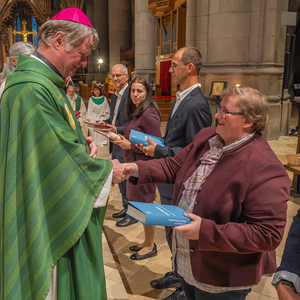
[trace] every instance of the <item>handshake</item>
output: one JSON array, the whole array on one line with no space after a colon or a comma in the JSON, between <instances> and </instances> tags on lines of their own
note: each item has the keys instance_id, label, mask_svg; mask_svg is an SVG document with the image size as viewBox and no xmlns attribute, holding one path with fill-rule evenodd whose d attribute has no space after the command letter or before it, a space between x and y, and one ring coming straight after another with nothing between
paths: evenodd
<instances>
[{"instance_id":1,"label":"handshake","mask_svg":"<svg viewBox=\"0 0 300 300\"><path fill-rule=\"evenodd\" d=\"M113 173L112 186L119 183L132 176L137 177L139 177L139 173L138 166L134 163L127 163L121 164L117 159L113 159L115 160L112 160L113 166Z\"/></svg>"}]
</instances>

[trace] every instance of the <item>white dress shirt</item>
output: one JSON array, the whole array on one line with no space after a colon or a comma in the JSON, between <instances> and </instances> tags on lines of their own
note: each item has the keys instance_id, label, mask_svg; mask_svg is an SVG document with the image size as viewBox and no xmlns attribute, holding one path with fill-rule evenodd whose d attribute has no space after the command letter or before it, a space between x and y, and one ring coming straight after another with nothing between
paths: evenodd
<instances>
[{"instance_id":1,"label":"white dress shirt","mask_svg":"<svg viewBox=\"0 0 300 300\"><path fill-rule=\"evenodd\" d=\"M181 92L177 90L176 97L174 108L172 112L171 118L174 114L180 104L185 97L193 90L198 87L199 87L199 85L198 83L194 85Z\"/></svg>"},{"instance_id":2,"label":"white dress shirt","mask_svg":"<svg viewBox=\"0 0 300 300\"><path fill-rule=\"evenodd\" d=\"M116 92L115 94L117 97L116 105L115 106L114 113L112 121L112 125L116 126L115 125L115 124L117 116L118 110L120 103L120 102L125 91L128 85L127 83L123 89L122 88L120 92Z\"/></svg>"}]
</instances>

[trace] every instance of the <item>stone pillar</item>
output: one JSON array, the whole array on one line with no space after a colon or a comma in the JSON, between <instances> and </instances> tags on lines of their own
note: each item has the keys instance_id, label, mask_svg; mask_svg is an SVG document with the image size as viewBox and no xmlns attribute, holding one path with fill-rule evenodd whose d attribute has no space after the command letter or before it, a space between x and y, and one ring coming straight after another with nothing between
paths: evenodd
<instances>
[{"instance_id":1,"label":"stone pillar","mask_svg":"<svg viewBox=\"0 0 300 300\"><path fill-rule=\"evenodd\" d=\"M196 19L197 11L197 0L189 0L188 2L187 0L186 15L186 46L192 46L196 47L196 23L197 17Z\"/></svg>"},{"instance_id":2,"label":"stone pillar","mask_svg":"<svg viewBox=\"0 0 300 300\"><path fill-rule=\"evenodd\" d=\"M92 52L88 58L88 73L86 76L88 84L95 80L98 82L104 83L106 77L109 71L109 51L108 20L108 0L93 0L92 2L87 1L86 5L87 11L87 15L95 29L97 30L99 38L99 42L97 48ZM100 58L104 61L101 65L100 72L102 74L99 74L99 66L98 61Z\"/></svg>"},{"instance_id":3,"label":"stone pillar","mask_svg":"<svg viewBox=\"0 0 300 300\"><path fill-rule=\"evenodd\" d=\"M289 99L281 100L281 91L284 62L285 26L281 26L281 11L287 10L288 0L275 1L263 0L197 0L197 6L194 13L189 5L193 0L187 2L187 12L190 11L187 27L192 25L194 15L196 19L195 45L200 51L203 57L203 66L200 73L199 81L202 85L202 91L206 97L209 97L212 81L227 81L227 86L246 85L254 88L266 95L270 103L271 110L270 121L267 129L264 133L267 139L277 139L286 129L288 121ZM186 42L191 45L194 37L190 35Z\"/></svg>"},{"instance_id":4,"label":"stone pillar","mask_svg":"<svg viewBox=\"0 0 300 300\"><path fill-rule=\"evenodd\" d=\"M135 70L132 74L132 77L143 76L147 78L150 83L155 83L155 18L152 14L148 7L148 1L135 1Z\"/></svg>"},{"instance_id":5,"label":"stone pillar","mask_svg":"<svg viewBox=\"0 0 300 300\"><path fill-rule=\"evenodd\" d=\"M109 70L114 65L120 62L120 47L127 46L129 49L131 45L131 1L125 0L109 0L108 4L109 32Z\"/></svg>"}]
</instances>

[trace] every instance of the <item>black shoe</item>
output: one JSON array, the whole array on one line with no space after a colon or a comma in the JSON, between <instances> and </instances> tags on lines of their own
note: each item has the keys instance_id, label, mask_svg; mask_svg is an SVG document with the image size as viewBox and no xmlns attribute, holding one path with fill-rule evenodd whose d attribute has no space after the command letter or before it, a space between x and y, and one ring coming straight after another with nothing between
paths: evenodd
<instances>
[{"instance_id":1,"label":"black shoe","mask_svg":"<svg viewBox=\"0 0 300 300\"><path fill-rule=\"evenodd\" d=\"M172 294L167 297L161 300L187 300L186 296L182 288L183 287L180 287L176 289Z\"/></svg>"},{"instance_id":2,"label":"black shoe","mask_svg":"<svg viewBox=\"0 0 300 300\"><path fill-rule=\"evenodd\" d=\"M155 288L156 289L162 289L169 288L180 287L180 281L178 276L173 272L167 272L164 277L154 280L153 279L150 283L151 287Z\"/></svg>"},{"instance_id":3,"label":"black shoe","mask_svg":"<svg viewBox=\"0 0 300 300\"><path fill-rule=\"evenodd\" d=\"M138 245L133 245L135 246L131 246L129 249L134 252L136 252L140 251L143 247L139 247Z\"/></svg>"},{"instance_id":4,"label":"black shoe","mask_svg":"<svg viewBox=\"0 0 300 300\"><path fill-rule=\"evenodd\" d=\"M139 255L138 253L135 253L130 256L130 259L135 260L140 260L149 258L157 255L157 248L155 242L154 245L153 249L149 252L143 255Z\"/></svg>"},{"instance_id":5,"label":"black shoe","mask_svg":"<svg viewBox=\"0 0 300 300\"><path fill-rule=\"evenodd\" d=\"M121 220L116 222L116 226L119 227L124 227L129 226L138 222L137 220L128 215L127 215Z\"/></svg>"},{"instance_id":6,"label":"black shoe","mask_svg":"<svg viewBox=\"0 0 300 300\"><path fill-rule=\"evenodd\" d=\"M117 213L115 213L111 216L114 218L124 218L126 215L127 209L124 208L123 210Z\"/></svg>"}]
</instances>

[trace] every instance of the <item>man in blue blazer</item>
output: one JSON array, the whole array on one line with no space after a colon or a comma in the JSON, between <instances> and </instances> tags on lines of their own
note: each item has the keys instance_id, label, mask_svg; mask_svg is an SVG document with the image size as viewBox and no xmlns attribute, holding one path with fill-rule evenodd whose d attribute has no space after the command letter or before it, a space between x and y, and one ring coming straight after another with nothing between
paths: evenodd
<instances>
[{"instance_id":1,"label":"man in blue blazer","mask_svg":"<svg viewBox=\"0 0 300 300\"><path fill-rule=\"evenodd\" d=\"M291 225L286 242L285 247L282 258L281 263L276 272L273 279L272 284L276 287L279 300L284 300L288 299L293 300L300 299L300 240L300 211L299 209L295 217L294 215L292 226Z\"/></svg>"},{"instance_id":2,"label":"man in blue blazer","mask_svg":"<svg viewBox=\"0 0 300 300\"><path fill-rule=\"evenodd\" d=\"M129 76L128 75L128 68L121 64L117 64L112 67L111 76L112 82L117 91L116 93L111 96L110 113L110 118L104 121L105 125L106 124L112 125L106 130L119 134L124 135L124 128L127 122L125 115L125 109L126 107L129 88L128 83ZM121 227L128 226L137 222L138 221L126 214L128 206L128 200L126 196L126 180L122 181L124 182L119 183L119 188L122 195L123 208L120 212L112 214L114 218L122 218L122 220L116 222L116 226ZM124 163L124 151L121 147L110 142L109 145L109 151L112 155L112 159L118 159L120 163ZM106 131L105 129L101 131ZM101 124L101 120L99 123Z\"/></svg>"},{"instance_id":3,"label":"man in blue blazer","mask_svg":"<svg viewBox=\"0 0 300 300\"><path fill-rule=\"evenodd\" d=\"M165 147L160 146L149 139L150 145L147 147L139 147L145 154L157 158L172 157L185 147L192 142L196 134L203 128L211 125L212 119L210 108L206 99L201 92L198 82L198 75L202 65L202 57L199 51L194 47L184 47L177 51L172 60L169 72L171 73L173 81L180 86L180 90L176 94L176 99L173 104L167 123L164 139ZM174 287L178 287L172 295L164 299L185 299L184 293L180 286L180 282L175 269L174 272L167 272L164 277L150 282L151 286L158 289ZM172 200L174 185L159 184L158 187L161 199L161 203L170 205ZM171 238L168 238L168 244L172 252ZM166 226L166 235L170 229Z\"/></svg>"}]
</instances>

